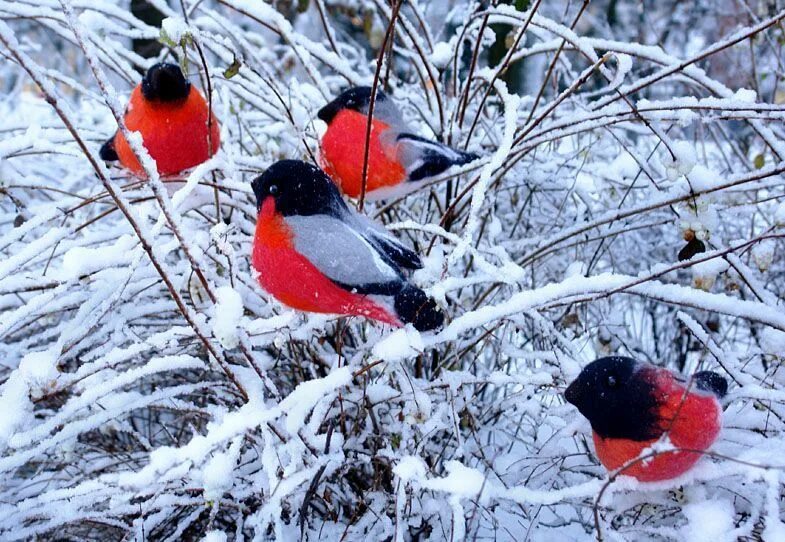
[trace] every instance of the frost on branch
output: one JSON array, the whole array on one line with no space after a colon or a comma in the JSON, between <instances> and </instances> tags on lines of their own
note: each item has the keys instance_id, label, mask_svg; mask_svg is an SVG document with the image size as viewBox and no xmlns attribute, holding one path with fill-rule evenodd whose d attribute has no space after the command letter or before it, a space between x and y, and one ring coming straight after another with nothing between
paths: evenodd
<instances>
[{"instance_id":1,"label":"frost on branch","mask_svg":"<svg viewBox=\"0 0 785 542\"><path fill-rule=\"evenodd\" d=\"M579 540L782 539L785 322L782 229L785 224L782 55L784 13L763 2L640 3L629 0L582 2L405 2L398 11L388 1L153 0L154 18L143 17L125 2L0 1L0 510L0 540ZM434 334L285 309L260 289L248 262L257 213L249 182L279 158L316 160L324 127L315 112L349 85L371 85L376 77L415 132L482 157L438 176L404 198L362 204L365 211L423 257L424 267L411 277L447 312L446 328ZM596 356L622 354L687 373L713 369L730 380L722 433L711 453L680 479L644 486L628 478L610 476L596 461L589 424L561 397L566 385ZM221 149L214 157L179 177L160 177L138 134L127 134L150 179L144 182L98 158L144 69L160 61L177 62L206 97L221 126ZM141 43L154 43L159 56L146 58ZM389 28L391 46L380 52Z\"/></svg>"}]
</instances>

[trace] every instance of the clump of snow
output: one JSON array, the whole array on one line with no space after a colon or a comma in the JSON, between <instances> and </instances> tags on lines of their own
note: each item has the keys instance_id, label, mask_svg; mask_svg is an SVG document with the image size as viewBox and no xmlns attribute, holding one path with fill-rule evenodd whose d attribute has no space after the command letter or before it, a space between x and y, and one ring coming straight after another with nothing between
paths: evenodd
<instances>
[{"instance_id":1,"label":"clump of snow","mask_svg":"<svg viewBox=\"0 0 785 542\"><path fill-rule=\"evenodd\" d=\"M188 24L180 17L166 17L161 24L161 32L165 40L169 40L176 44L180 44L192 34L192 32Z\"/></svg>"},{"instance_id":2,"label":"clump of snow","mask_svg":"<svg viewBox=\"0 0 785 542\"><path fill-rule=\"evenodd\" d=\"M212 530L205 533L205 536L201 540L201 542L227 542L227 536L225 532L220 530Z\"/></svg>"},{"instance_id":3,"label":"clump of snow","mask_svg":"<svg viewBox=\"0 0 785 542\"><path fill-rule=\"evenodd\" d=\"M781 226L785 225L785 202L779 204L776 209L775 214L775 219L777 226Z\"/></svg>"},{"instance_id":4,"label":"clump of snow","mask_svg":"<svg viewBox=\"0 0 785 542\"><path fill-rule=\"evenodd\" d=\"M402 481L407 482L413 480L420 480L425 478L428 469L423 459L417 456L407 455L401 458L398 463L393 469L394 474L399 477Z\"/></svg>"},{"instance_id":5,"label":"clump of snow","mask_svg":"<svg viewBox=\"0 0 785 542\"><path fill-rule=\"evenodd\" d=\"M615 158L608 167L607 173L610 178L621 180L624 179L632 179L639 173L640 167L633 156L628 152L624 151Z\"/></svg>"},{"instance_id":6,"label":"clump of snow","mask_svg":"<svg viewBox=\"0 0 785 542\"><path fill-rule=\"evenodd\" d=\"M351 371L345 366L334 370L324 378L311 380L298 385L295 390L280 403L281 410L287 413L285 428L290 433L295 433L302 426L307 415L319 401L333 393L338 388L348 383L351 379Z\"/></svg>"},{"instance_id":7,"label":"clump of snow","mask_svg":"<svg viewBox=\"0 0 785 542\"><path fill-rule=\"evenodd\" d=\"M22 359L18 368L12 371L10 375L0 389L0 410L3 414L0 418L0 448L4 448L16 431L24 427L30 420L32 416L33 406L32 400L39 398L53 390L54 385L60 374L57 368L58 357L55 349L29 352Z\"/></svg>"},{"instance_id":8,"label":"clump of snow","mask_svg":"<svg viewBox=\"0 0 785 542\"><path fill-rule=\"evenodd\" d=\"M591 197L597 190L597 183L595 178L591 175L584 172L579 172L574 179L574 189L582 198L587 199Z\"/></svg>"},{"instance_id":9,"label":"clump of snow","mask_svg":"<svg viewBox=\"0 0 785 542\"><path fill-rule=\"evenodd\" d=\"M693 286L701 290L710 291L714 285L719 274L726 271L729 266L728 262L720 258L714 258L696 264L691 267L693 278Z\"/></svg>"},{"instance_id":10,"label":"clump of snow","mask_svg":"<svg viewBox=\"0 0 785 542\"><path fill-rule=\"evenodd\" d=\"M366 391L366 395L372 403L376 403L383 402L400 395L400 392L391 386L380 383L375 383L367 386Z\"/></svg>"},{"instance_id":11,"label":"clump of snow","mask_svg":"<svg viewBox=\"0 0 785 542\"><path fill-rule=\"evenodd\" d=\"M670 150L673 154L666 152L662 160L663 166L665 167L667 176L669 180L674 181L681 177L689 174L693 169L697 162L697 157L693 145L686 141L675 141L670 146Z\"/></svg>"},{"instance_id":12,"label":"clump of snow","mask_svg":"<svg viewBox=\"0 0 785 542\"><path fill-rule=\"evenodd\" d=\"M23 378L27 384L33 398L39 397L47 392L51 387L54 381L59 377L60 373L57 368L57 362L58 356L54 350L43 350L45 351L30 352L24 356L19 365L17 371Z\"/></svg>"},{"instance_id":13,"label":"clump of snow","mask_svg":"<svg viewBox=\"0 0 785 542\"><path fill-rule=\"evenodd\" d=\"M689 181L691 186L694 191L704 191L712 188L725 180L723 176L716 172L700 164L698 164L693 167L689 173Z\"/></svg>"},{"instance_id":14,"label":"clump of snow","mask_svg":"<svg viewBox=\"0 0 785 542\"><path fill-rule=\"evenodd\" d=\"M780 357L785 357L785 331L783 331L768 327L761 331L761 346L764 352L770 354Z\"/></svg>"},{"instance_id":15,"label":"clump of snow","mask_svg":"<svg viewBox=\"0 0 785 542\"><path fill-rule=\"evenodd\" d=\"M436 67L443 70L450 62L453 56L453 46L447 42L439 42L434 45L433 51L430 56L431 63Z\"/></svg>"},{"instance_id":16,"label":"clump of snow","mask_svg":"<svg viewBox=\"0 0 785 542\"><path fill-rule=\"evenodd\" d=\"M780 518L773 514L771 514L766 517L765 523L765 527L762 533L762 540L767 541L776 541L785 540L785 523Z\"/></svg>"},{"instance_id":17,"label":"clump of snow","mask_svg":"<svg viewBox=\"0 0 785 542\"><path fill-rule=\"evenodd\" d=\"M742 88L737 90L733 97L736 101L747 103L755 103L757 100L757 94L755 90Z\"/></svg>"},{"instance_id":18,"label":"clump of snow","mask_svg":"<svg viewBox=\"0 0 785 542\"><path fill-rule=\"evenodd\" d=\"M409 358L421 354L424 349L424 344L421 334L410 324L402 328L396 330L380 341L375 344L372 352L375 357L388 361L396 361Z\"/></svg>"},{"instance_id":19,"label":"clump of snow","mask_svg":"<svg viewBox=\"0 0 785 542\"><path fill-rule=\"evenodd\" d=\"M107 17L97 11L90 10L86 10L79 15L78 20L88 29L95 32L99 32L105 28L107 24Z\"/></svg>"},{"instance_id":20,"label":"clump of snow","mask_svg":"<svg viewBox=\"0 0 785 542\"><path fill-rule=\"evenodd\" d=\"M213 334L225 349L234 349L239 343L239 337L238 332L244 309L242 298L236 290L229 286L223 286L215 290L216 299L216 303L213 309L213 316L211 322Z\"/></svg>"},{"instance_id":21,"label":"clump of snow","mask_svg":"<svg viewBox=\"0 0 785 542\"><path fill-rule=\"evenodd\" d=\"M689 503L682 508L688 523L680 530L684 540L691 542L730 542L736 540L736 536L733 534L735 513L732 503L726 500L708 500Z\"/></svg>"},{"instance_id":22,"label":"clump of snow","mask_svg":"<svg viewBox=\"0 0 785 542\"><path fill-rule=\"evenodd\" d=\"M129 262L132 249L138 244L138 240L130 235L122 235L114 245L97 248L92 248L77 246L68 250L63 257L61 271L63 279L74 279L108 267L120 266Z\"/></svg>"},{"instance_id":23,"label":"clump of snow","mask_svg":"<svg viewBox=\"0 0 785 542\"><path fill-rule=\"evenodd\" d=\"M0 418L0 449L5 448L9 440L17 430L25 424L32 416L33 405L30 399L29 387L22 374L15 370L8 378L0 389L0 411L4 413Z\"/></svg>"},{"instance_id":24,"label":"clump of snow","mask_svg":"<svg viewBox=\"0 0 785 542\"><path fill-rule=\"evenodd\" d=\"M441 478L433 478L423 482L423 486L429 489L449 493L455 496L470 498L474 498L480 496L485 482L485 476L479 471L475 469L467 467L459 461L452 460L445 463L446 476Z\"/></svg>"},{"instance_id":25,"label":"clump of snow","mask_svg":"<svg viewBox=\"0 0 785 542\"><path fill-rule=\"evenodd\" d=\"M564 276L565 279L575 276L583 276L586 271L586 264L582 262L578 261L574 261L565 269Z\"/></svg>"},{"instance_id":26,"label":"clump of snow","mask_svg":"<svg viewBox=\"0 0 785 542\"><path fill-rule=\"evenodd\" d=\"M204 498L208 501L214 501L218 500L228 491L232 488L233 482L233 473L235 465L235 458L229 453L216 453L208 462L203 469L202 478L204 486Z\"/></svg>"},{"instance_id":27,"label":"clump of snow","mask_svg":"<svg viewBox=\"0 0 785 542\"><path fill-rule=\"evenodd\" d=\"M760 271L763 272L769 269L774 259L774 255L776 247L775 241L771 239L767 239L758 243L752 247L751 252L753 260Z\"/></svg>"}]
</instances>

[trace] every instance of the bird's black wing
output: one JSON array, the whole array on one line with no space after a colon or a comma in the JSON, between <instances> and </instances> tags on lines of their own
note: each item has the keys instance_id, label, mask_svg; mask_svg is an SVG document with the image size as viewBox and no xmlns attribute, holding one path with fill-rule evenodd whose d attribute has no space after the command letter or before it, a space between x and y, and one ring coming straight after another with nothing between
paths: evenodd
<instances>
[{"instance_id":1,"label":"bird's black wing","mask_svg":"<svg viewBox=\"0 0 785 542\"><path fill-rule=\"evenodd\" d=\"M364 216L357 213L352 213L349 220L355 230L362 232L362 234L388 261L399 267L413 270L423 268L419 255L405 246L387 230L377 223Z\"/></svg>"},{"instance_id":2,"label":"bird's black wing","mask_svg":"<svg viewBox=\"0 0 785 542\"><path fill-rule=\"evenodd\" d=\"M410 133L401 133L397 135L398 155L401 161L406 168L409 181L414 182L438 175L453 166L466 164L477 159L478 155L457 150L438 142L432 141Z\"/></svg>"}]
</instances>

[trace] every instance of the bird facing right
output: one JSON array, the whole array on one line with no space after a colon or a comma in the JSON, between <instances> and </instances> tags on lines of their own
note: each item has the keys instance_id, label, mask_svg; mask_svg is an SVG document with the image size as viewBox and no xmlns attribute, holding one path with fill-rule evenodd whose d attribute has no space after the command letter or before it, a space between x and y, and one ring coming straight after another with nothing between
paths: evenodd
<instances>
[{"instance_id":1,"label":"bird facing right","mask_svg":"<svg viewBox=\"0 0 785 542\"><path fill-rule=\"evenodd\" d=\"M403 195L416 189L431 178L454 166L466 164L478 158L477 154L464 152L414 134L406 125L399 110L384 92L377 90L368 142L368 157L365 192L366 199L379 199ZM327 129L321 140L320 164L328 175L335 180L344 194L358 199L363 191L363 170L365 166L365 151L372 92L372 87L353 87L343 92L318 112L318 118L327 123Z\"/></svg>"}]
</instances>

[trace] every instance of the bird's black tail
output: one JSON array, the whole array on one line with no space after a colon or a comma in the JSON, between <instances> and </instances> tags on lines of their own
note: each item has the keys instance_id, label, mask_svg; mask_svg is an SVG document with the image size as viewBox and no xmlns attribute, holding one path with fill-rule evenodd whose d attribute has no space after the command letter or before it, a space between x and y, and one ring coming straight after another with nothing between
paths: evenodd
<instances>
[{"instance_id":1,"label":"bird's black tail","mask_svg":"<svg viewBox=\"0 0 785 542\"><path fill-rule=\"evenodd\" d=\"M442 327L444 320L444 314L433 299L429 298L422 290L411 285L407 284L399 293L395 295L394 303L394 307L399 318L402 322L413 324L416 329L421 332L425 331L436 330Z\"/></svg>"},{"instance_id":2,"label":"bird's black tail","mask_svg":"<svg viewBox=\"0 0 785 542\"><path fill-rule=\"evenodd\" d=\"M99 155L102 160L111 162L112 161L117 161L119 158L115 149L114 143L115 135L114 135L105 142L102 146L99 151Z\"/></svg>"},{"instance_id":3,"label":"bird's black tail","mask_svg":"<svg viewBox=\"0 0 785 542\"><path fill-rule=\"evenodd\" d=\"M457 151L461 157L454 161L454 165L463 165L471 162L480 158L479 154L468 152L461 151Z\"/></svg>"},{"instance_id":4,"label":"bird's black tail","mask_svg":"<svg viewBox=\"0 0 785 542\"><path fill-rule=\"evenodd\" d=\"M726 379L717 373L709 371L700 371L693 375L694 382L698 389L712 393L721 399L727 394L728 388L728 383Z\"/></svg>"}]
</instances>

